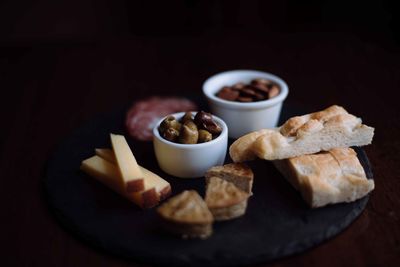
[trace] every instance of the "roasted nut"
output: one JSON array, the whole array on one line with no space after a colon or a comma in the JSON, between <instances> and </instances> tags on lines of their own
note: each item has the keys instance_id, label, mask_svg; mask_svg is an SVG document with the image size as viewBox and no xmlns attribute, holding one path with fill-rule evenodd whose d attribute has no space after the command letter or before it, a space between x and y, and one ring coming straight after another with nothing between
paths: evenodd
<instances>
[{"instance_id":1,"label":"roasted nut","mask_svg":"<svg viewBox=\"0 0 400 267\"><path fill-rule=\"evenodd\" d=\"M241 90L241 94L244 96L252 97L256 95L255 89L254 91L251 87L246 87Z\"/></svg>"},{"instance_id":2,"label":"roasted nut","mask_svg":"<svg viewBox=\"0 0 400 267\"><path fill-rule=\"evenodd\" d=\"M274 84L270 81L265 79L255 79L251 81L251 84L253 88L263 93L267 94L265 98L267 99L268 98L268 94L270 89L273 85Z\"/></svg>"},{"instance_id":3,"label":"roasted nut","mask_svg":"<svg viewBox=\"0 0 400 267\"><path fill-rule=\"evenodd\" d=\"M261 78L259 79L253 79L250 84L238 83L230 87L225 85L216 95L221 98L227 100L231 101L244 102L250 102L266 100L272 98L276 96L280 93L280 88L276 83L266 79Z\"/></svg>"},{"instance_id":4,"label":"roasted nut","mask_svg":"<svg viewBox=\"0 0 400 267\"><path fill-rule=\"evenodd\" d=\"M247 86L240 91L241 95L241 97L245 97L240 100L238 98L238 101L245 102L250 102L248 97L252 98L252 101L259 101L267 99L267 96L264 91L258 90L252 86Z\"/></svg>"},{"instance_id":5,"label":"roasted nut","mask_svg":"<svg viewBox=\"0 0 400 267\"><path fill-rule=\"evenodd\" d=\"M251 102L254 100L250 97L246 97L243 96L239 97L236 99L240 102Z\"/></svg>"},{"instance_id":6,"label":"roasted nut","mask_svg":"<svg viewBox=\"0 0 400 267\"><path fill-rule=\"evenodd\" d=\"M217 96L225 100L232 101L236 100L236 99L239 95L239 91L233 89L229 87L223 87L217 94Z\"/></svg>"},{"instance_id":7,"label":"roasted nut","mask_svg":"<svg viewBox=\"0 0 400 267\"><path fill-rule=\"evenodd\" d=\"M171 128L167 128L169 129L165 130L162 136L167 140L173 142L174 142L178 139L179 135L179 131L175 130L177 129Z\"/></svg>"},{"instance_id":8,"label":"roasted nut","mask_svg":"<svg viewBox=\"0 0 400 267\"><path fill-rule=\"evenodd\" d=\"M237 83L231 87L233 88L231 89L236 90L240 90L244 88L245 86L245 84L243 83Z\"/></svg>"},{"instance_id":9,"label":"roasted nut","mask_svg":"<svg viewBox=\"0 0 400 267\"><path fill-rule=\"evenodd\" d=\"M160 125L160 127L159 129L161 134L162 134L169 128L173 128L177 130L179 132L181 128L181 123L180 123L176 120L174 116L169 116L163 120Z\"/></svg>"},{"instance_id":10,"label":"roasted nut","mask_svg":"<svg viewBox=\"0 0 400 267\"><path fill-rule=\"evenodd\" d=\"M211 133L206 130L202 129L201 129L197 132L199 133L198 140L199 143L202 143L211 141L213 138Z\"/></svg>"},{"instance_id":11,"label":"roasted nut","mask_svg":"<svg viewBox=\"0 0 400 267\"><path fill-rule=\"evenodd\" d=\"M275 85L273 85L268 93L268 97L271 98L272 98L278 95L280 91L278 87Z\"/></svg>"},{"instance_id":12,"label":"roasted nut","mask_svg":"<svg viewBox=\"0 0 400 267\"><path fill-rule=\"evenodd\" d=\"M183 144L196 144L198 141L198 135L199 137L198 129L196 125L193 121L187 121L183 124L179 137L179 142Z\"/></svg>"},{"instance_id":13,"label":"roasted nut","mask_svg":"<svg viewBox=\"0 0 400 267\"><path fill-rule=\"evenodd\" d=\"M193 120L192 113L190 112L186 112L184 116L182 117L181 122L182 124L186 122L187 121L191 121Z\"/></svg>"},{"instance_id":14,"label":"roasted nut","mask_svg":"<svg viewBox=\"0 0 400 267\"><path fill-rule=\"evenodd\" d=\"M263 85L267 86L271 85L272 82L266 79L262 78L257 78L259 79L254 79L251 81L251 85Z\"/></svg>"},{"instance_id":15,"label":"roasted nut","mask_svg":"<svg viewBox=\"0 0 400 267\"><path fill-rule=\"evenodd\" d=\"M254 97L257 101L265 100L266 98L266 96L265 95L260 93L256 93Z\"/></svg>"},{"instance_id":16,"label":"roasted nut","mask_svg":"<svg viewBox=\"0 0 400 267\"><path fill-rule=\"evenodd\" d=\"M257 84L253 85L252 83L251 87L255 90L262 93L267 94L268 94L269 90L270 90L268 86L263 84Z\"/></svg>"}]
</instances>

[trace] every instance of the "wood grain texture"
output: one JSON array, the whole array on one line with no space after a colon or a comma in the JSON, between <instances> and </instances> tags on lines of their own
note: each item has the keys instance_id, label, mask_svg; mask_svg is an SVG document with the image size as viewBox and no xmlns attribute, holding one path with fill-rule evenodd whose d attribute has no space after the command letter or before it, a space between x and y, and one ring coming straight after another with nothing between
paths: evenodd
<instances>
[{"instance_id":1,"label":"wood grain texture","mask_svg":"<svg viewBox=\"0 0 400 267\"><path fill-rule=\"evenodd\" d=\"M252 32L232 33L226 31L222 33L205 33L200 36L172 37L142 37L120 38L79 43L45 44L36 43L19 46L1 46L0 85L3 95L0 109L2 115L0 167L2 171L0 192L2 216L1 241L8 246L2 252L2 262L9 266L142 266L100 252L79 242L57 224L49 212L42 196L41 180L46 160L57 144L86 121L97 114L106 112L146 96L154 94L167 95L179 95L199 92L203 81L210 75L224 70L244 68L265 70L276 74L286 80L290 89L288 103L313 111L335 104L342 105L350 112L363 118L365 123L376 128L374 142L365 149L373 166L376 188L364 213L345 231L331 240L307 252L261 266L398 266L400 262L400 168L400 109L396 93L400 84L400 65L399 48L385 42L367 42L348 34L297 33L260 35Z\"/></svg>"}]
</instances>

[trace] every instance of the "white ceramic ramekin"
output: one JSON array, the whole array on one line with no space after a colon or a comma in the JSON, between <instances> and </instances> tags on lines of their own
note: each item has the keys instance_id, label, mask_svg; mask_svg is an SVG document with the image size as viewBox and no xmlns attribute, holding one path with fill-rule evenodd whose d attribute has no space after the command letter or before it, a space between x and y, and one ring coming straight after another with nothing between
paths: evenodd
<instances>
[{"instance_id":1,"label":"white ceramic ramekin","mask_svg":"<svg viewBox=\"0 0 400 267\"><path fill-rule=\"evenodd\" d=\"M265 72L250 70L234 70L220 73L208 78L203 85L203 92L207 99L212 113L223 119L226 123L229 129L229 137L233 138L237 138L250 132L265 128L272 128L277 126L283 102L286 98L289 90L287 84L280 78L272 74ZM247 103L228 101L217 97L216 94L223 86L231 86L239 82L248 83L257 78L264 78L276 83L280 88L280 95L267 100Z\"/></svg>"},{"instance_id":2,"label":"white ceramic ramekin","mask_svg":"<svg viewBox=\"0 0 400 267\"><path fill-rule=\"evenodd\" d=\"M222 127L222 132L218 137L211 141L205 143L193 144L181 144L172 142L165 139L161 136L158 129L160 124L164 119L164 118L157 123L153 130L153 142L156 158L161 169L165 172L171 175L182 178L191 178L202 177L209 168L223 164L226 156L228 137L228 130L227 126L223 120L213 115L213 119ZM179 120L185 113L181 111L180 113L170 114ZM194 111L192 115L196 115Z\"/></svg>"}]
</instances>

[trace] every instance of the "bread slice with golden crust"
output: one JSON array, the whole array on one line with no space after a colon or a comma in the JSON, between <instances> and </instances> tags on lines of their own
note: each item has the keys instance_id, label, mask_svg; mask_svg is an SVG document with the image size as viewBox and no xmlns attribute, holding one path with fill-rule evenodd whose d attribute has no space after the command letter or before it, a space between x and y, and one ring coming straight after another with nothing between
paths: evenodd
<instances>
[{"instance_id":1,"label":"bread slice with golden crust","mask_svg":"<svg viewBox=\"0 0 400 267\"><path fill-rule=\"evenodd\" d=\"M164 228L171 233L177 234L185 238L200 238L204 239L208 237L212 234L212 230L213 216L201 196L195 190L187 190L171 198L166 202L157 208L157 212L162 220Z\"/></svg>"},{"instance_id":2,"label":"bread slice with golden crust","mask_svg":"<svg viewBox=\"0 0 400 267\"><path fill-rule=\"evenodd\" d=\"M274 129L265 129L250 133L237 139L230 147L230 156L234 162L241 162L253 159L257 157L268 160L284 159L298 156L306 154L312 154L321 151L327 151L333 148L340 147L361 146L370 144L374 134L374 128L364 125L360 119L350 114L342 107L335 105L322 111L294 117L285 122L281 127Z\"/></svg>"},{"instance_id":3,"label":"bread slice with golden crust","mask_svg":"<svg viewBox=\"0 0 400 267\"><path fill-rule=\"evenodd\" d=\"M355 151L350 148L335 148L327 152L322 152L310 155L305 155L283 160L275 160L274 164L291 184L300 192L303 198L312 208L321 207L330 204L345 202L351 202L363 197L374 189L374 181L367 178L363 168L358 159Z\"/></svg>"},{"instance_id":4,"label":"bread slice with golden crust","mask_svg":"<svg viewBox=\"0 0 400 267\"><path fill-rule=\"evenodd\" d=\"M232 183L237 187L248 194L252 194L252 188L254 177L253 172L249 166L243 163L231 163L221 166L216 166L211 168L206 172L205 176L207 184L210 177L218 177Z\"/></svg>"},{"instance_id":5,"label":"bread slice with golden crust","mask_svg":"<svg viewBox=\"0 0 400 267\"><path fill-rule=\"evenodd\" d=\"M205 198L205 202L213 215L215 220L220 221L233 219L244 215L247 207L247 201L250 195L236 187L234 184L220 178L216 177L210 177L207 182L207 186Z\"/></svg>"},{"instance_id":6,"label":"bread slice with golden crust","mask_svg":"<svg viewBox=\"0 0 400 267\"><path fill-rule=\"evenodd\" d=\"M231 157L234 162L241 162L253 160L257 158L257 156L253 151L252 147L254 143L258 138L270 133L271 133L271 129L260 129L262 130L255 131L245 135L239 138L230 146L229 151Z\"/></svg>"}]
</instances>

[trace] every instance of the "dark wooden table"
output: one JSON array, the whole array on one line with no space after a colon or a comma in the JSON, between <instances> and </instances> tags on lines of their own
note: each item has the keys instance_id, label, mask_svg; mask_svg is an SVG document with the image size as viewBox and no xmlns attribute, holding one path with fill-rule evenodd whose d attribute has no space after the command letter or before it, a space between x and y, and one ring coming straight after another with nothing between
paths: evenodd
<instances>
[{"instance_id":1,"label":"dark wooden table","mask_svg":"<svg viewBox=\"0 0 400 267\"><path fill-rule=\"evenodd\" d=\"M365 123L376 128L373 144L365 148L373 167L376 186L365 211L349 228L331 240L307 252L264 265L273 266L400 266L400 103L396 93L400 86L400 50L398 46L380 39L380 35L368 40L350 34L330 33L295 33L260 35L255 32L242 32L238 38L237 32L224 31L193 36L119 38L84 42L7 43L0 48L1 128L0 153L1 184L0 189L1 231L1 266L142 266L100 252L82 243L58 225L47 207L42 194L43 170L47 159L57 144L78 127L97 114L111 111L134 100L150 95L178 95L200 92L202 83L208 76L221 71L233 69L258 69L274 73L286 80L291 89L286 103L317 111L332 104L342 105L352 113L362 117Z\"/></svg>"}]
</instances>

